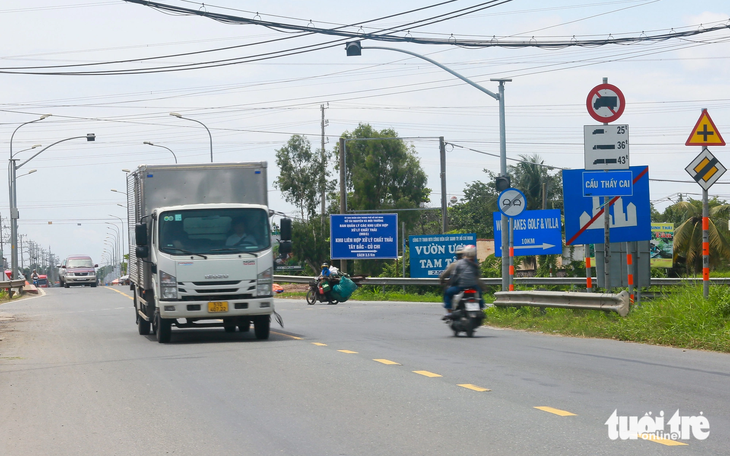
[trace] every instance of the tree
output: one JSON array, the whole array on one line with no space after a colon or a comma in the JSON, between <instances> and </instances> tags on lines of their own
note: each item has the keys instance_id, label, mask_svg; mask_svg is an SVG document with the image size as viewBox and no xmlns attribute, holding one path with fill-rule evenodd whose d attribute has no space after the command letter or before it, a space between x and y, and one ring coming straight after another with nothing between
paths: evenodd
<instances>
[{"instance_id":1,"label":"tree","mask_svg":"<svg viewBox=\"0 0 730 456\"><path fill-rule=\"evenodd\" d=\"M398 223L404 223L408 232L412 232L420 216L418 211L396 211L400 209L414 209L429 201L430 189L426 187L427 179L414 148L408 145L391 129L377 130L366 124L359 124L357 128L351 132L345 132L342 136L348 140L345 157L345 168L347 199L347 210L352 211L394 211L398 213ZM360 273L375 275L379 274L383 265L383 261L356 261L356 270Z\"/></svg>"},{"instance_id":2,"label":"tree","mask_svg":"<svg viewBox=\"0 0 730 456\"><path fill-rule=\"evenodd\" d=\"M319 219L311 219L308 221L297 221L292 224L292 252L297 259L306 263L313 271L318 272L322 263L329 261L330 252L329 237L329 219L325 220L325 223L321 223Z\"/></svg>"},{"instance_id":3,"label":"tree","mask_svg":"<svg viewBox=\"0 0 730 456\"><path fill-rule=\"evenodd\" d=\"M687 201L679 201L665 210L666 217L673 221L682 220L675 228L674 239L674 261L677 262L678 257L685 259L687 272L691 272L692 268L696 273L702 270L702 201L691 199ZM727 240L726 220L730 211L730 205L713 197L709 202L709 228L710 262L711 266L715 267L721 264L722 260L730 259L730 244Z\"/></svg>"},{"instance_id":4,"label":"tree","mask_svg":"<svg viewBox=\"0 0 730 456\"><path fill-rule=\"evenodd\" d=\"M449 225L452 230L464 233L476 233L477 238L494 238L493 221L493 212L499 211L497 203L498 195L494 182L495 176L490 170L483 170L489 177L488 183L477 181L467 184L464 190L464 196L462 200L449 208Z\"/></svg>"},{"instance_id":5,"label":"tree","mask_svg":"<svg viewBox=\"0 0 730 456\"><path fill-rule=\"evenodd\" d=\"M276 151L276 162L279 169L279 175L273 184L281 190L286 201L299 207L302 220L308 220L316 214L319 206L323 178L326 179L329 175L328 165L324 163L320 152L312 153L310 141L305 137L298 135L293 135L284 147Z\"/></svg>"},{"instance_id":6,"label":"tree","mask_svg":"<svg viewBox=\"0 0 730 456\"><path fill-rule=\"evenodd\" d=\"M536 155L529 156L525 155L520 155L521 161L514 165L508 166L508 172L511 177L511 186L520 190L524 193L527 200L527 210L535 210L542 209L543 188L543 184L547 184L547 205L546 209L558 208L562 208L562 177L559 171L550 172L551 168L544 165L544 161L540 156Z\"/></svg>"},{"instance_id":7,"label":"tree","mask_svg":"<svg viewBox=\"0 0 730 456\"><path fill-rule=\"evenodd\" d=\"M360 141L349 141L346 150L346 188L348 192L348 210L362 210L416 208L429 200L430 189L426 187L427 177L421 166L414 148L398 138L397 134L393 129L376 130L366 124L360 124L352 133L346 132L342 135L347 139L364 139Z\"/></svg>"}]
</instances>

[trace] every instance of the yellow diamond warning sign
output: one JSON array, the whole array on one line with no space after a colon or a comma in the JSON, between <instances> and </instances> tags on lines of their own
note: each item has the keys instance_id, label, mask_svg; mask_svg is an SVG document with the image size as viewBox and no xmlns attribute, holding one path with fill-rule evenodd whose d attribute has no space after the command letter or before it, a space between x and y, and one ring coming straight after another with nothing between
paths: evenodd
<instances>
[{"instance_id":1,"label":"yellow diamond warning sign","mask_svg":"<svg viewBox=\"0 0 730 456\"><path fill-rule=\"evenodd\" d=\"M707 146L711 145L718 146L725 146L726 144L708 113L706 109L703 109L700 117L686 142L686 146Z\"/></svg>"}]
</instances>

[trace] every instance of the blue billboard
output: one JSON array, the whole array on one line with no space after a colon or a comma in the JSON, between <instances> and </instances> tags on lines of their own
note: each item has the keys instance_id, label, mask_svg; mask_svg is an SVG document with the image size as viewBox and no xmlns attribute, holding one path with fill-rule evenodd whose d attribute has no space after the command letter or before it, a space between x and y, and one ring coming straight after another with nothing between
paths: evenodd
<instances>
[{"instance_id":1,"label":"blue billboard","mask_svg":"<svg viewBox=\"0 0 730 456\"><path fill-rule=\"evenodd\" d=\"M557 208L547 210L526 210L516 217L512 217L513 223L513 238L514 256L526 256L556 254L562 254L562 240L561 211ZM502 257L501 234L501 212L493 212L495 247L495 257Z\"/></svg>"},{"instance_id":2,"label":"blue billboard","mask_svg":"<svg viewBox=\"0 0 730 456\"><path fill-rule=\"evenodd\" d=\"M635 166L628 168L632 174L633 195L629 196L617 197L602 197L598 196L584 197L580 188L583 184L583 169L563 170L564 211L565 217L565 235L566 245L595 244L604 243L604 205L607 198L610 202L610 242L626 242L650 240L651 236L650 196L649 191L649 175L647 166Z\"/></svg>"},{"instance_id":3,"label":"blue billboard","mask_svg":"<svg viewBox=\"0 0 730 456\"><path fill-rule=\"evenodd\" d=\"M409 236L410 274L412 278L436 278L451 263L456 260L456 251L461 247L467 245L472 245L476 246L476 234L446 234L442 235L431 235Z\"/></svg>"},{"instance_id":4,"label":"blue billboard","mask_svg":"<svg viewBox=\"0 0 730 456\"><path fill-rule=\"evenodd\" d=\"M398 255L398 249L397 214L331 214L330 219L330 235L331 259L396 259Z\"/></svg>"}]
</instances>

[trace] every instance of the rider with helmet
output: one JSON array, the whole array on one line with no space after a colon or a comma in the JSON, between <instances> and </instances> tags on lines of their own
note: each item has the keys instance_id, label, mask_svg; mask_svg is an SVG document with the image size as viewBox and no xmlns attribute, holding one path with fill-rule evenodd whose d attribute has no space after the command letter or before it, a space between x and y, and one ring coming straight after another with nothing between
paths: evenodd
<instances>
[{"instance_id":1,"label":"rider with helmet","mask_svg":"<svg viewBox=\"0 0 730 456\"><path fill-rule=\"evenodd\" d=\"M34 285L38 285L39 278L40 278L38 273L37 273L36 269L33 269L31 276L31 279Z\"/></svg>"},{"instance_id":2,"label":"rider with helmet","mask_svg":"<svg viewBox=\"0 0 730 456\"><path fill-rule=\"evenodd\" d=\"M453 263L453 271L450 275L449 286L444 293L444 306L447 312L447 316L452 310L452 299L454 295L468 288L476 289L479 293L480 299L480 308L484 309L484 301L482 297L480 278L480 267L476 260L476 247L473 245L466 245L460 251L462 258Z\"/></svg>"}]
</instances>

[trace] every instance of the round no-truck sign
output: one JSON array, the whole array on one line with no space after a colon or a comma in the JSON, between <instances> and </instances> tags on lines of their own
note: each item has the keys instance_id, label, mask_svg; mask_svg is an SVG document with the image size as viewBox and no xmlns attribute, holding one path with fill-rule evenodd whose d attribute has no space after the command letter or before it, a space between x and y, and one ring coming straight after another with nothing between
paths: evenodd
<instances>
[{"instance_id":1,"label":"round no-truck sign","mask_svg":"<svg viewBox=\"0 0 730 456\"><path fill-rule=\"evenodd\" d=\"M593 88L589 93L586 102L588 112L596 121L604 123L609 123L618 119L624 111L625 105L625 99L623 93L615 86L607 83L603 83Z\"/></svg>"}]
</instances>

